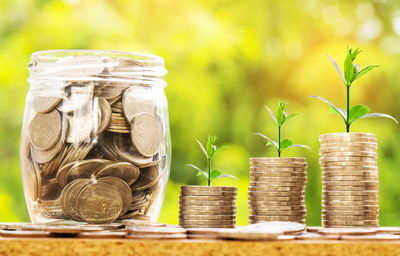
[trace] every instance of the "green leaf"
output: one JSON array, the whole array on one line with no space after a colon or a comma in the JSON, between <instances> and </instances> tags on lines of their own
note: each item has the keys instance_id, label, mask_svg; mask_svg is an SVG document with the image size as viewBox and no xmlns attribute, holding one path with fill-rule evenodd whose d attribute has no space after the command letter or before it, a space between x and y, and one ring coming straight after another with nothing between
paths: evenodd
<instances>
[{"instance_id":1,"label":"green leaf","mask_svg":"<svg viewBox=\"0 0 400 256\"><path fill-rule=\"evenodd\" d=\"M369 107L365 105L356 105L352 107L349 112L349 124L350 124L356 120L369 113L370 111Z\"/></svg>"},{"instance_id":2,"label":"green leaf","mask_svg":"<svg viewBox=\"0 0 400 256\"><path fill-rule=\"evenodd\" d=\"M213 140L215 143L215 138L214 140L212 136L209 136L208 139L206 147L207 153L208 158L211 158L213 154L214 151L213 146Z\"/></svg>"},{"instance_id":3,"label":"green leaf","mask_svg":"<svg viewBox=\"0 0 400 256\"><path fill-rule=\"evenodd\" d=\"M291 119L299 114L300 113L292 113L292 114L286 117L284 121L284 123Z\"/></svg>"},{"instance_id":4,"label":"green leaf","mask_svg":"<svg viewBox=\"0 0 400 256\"><path fill-rule=\"evenodd\" d=\"M281 152L285 149L292 145L293 145L293 141L292 141L288 139L285 139L281 141L280 146L280 150Z\"/></svg>"},{"instance_id":5,"label":"green leaf","mask_svg":"<svg viewBox=\"0 0 400 256\"><path fill-rule=\"evenodd\" d=\"M320 100L326 103L332 107L336 112L337 113L341 116L344 121L346 122L347 115L345 110L344 110L340 108L335 106L331 103L325 99L321 97L314 95L315 96L311 96L311 98L315 98Z\"/></svg>"},{"instance_id":6,"label":"green leaf","mask_svg":"<svg viewBox=\"0 0 400 256\"><path fill-rule=\"evenodd\" d=\"M282 126L285 120L285 116L284 111L287 105L287 103L285 103L279 102L279 105L277 113L277 120L278 126Z\"/></svg>"},{"instance_id":7,"label":"green leaf","mask_svg":"<svg viewBox=\"0 0 400 256\"><path fill-rule=\"evenodd\" d=\"M360 51L358 47L354 52L351 52L353 50L350 49L351 54L351 58L353 62L354 61L358 55L360 52L361 54L361 49Z\"/></svg>"},{"instance_id":8,"label":"green leaf","mask_svg":"<svg viewBox=\"0 0 400 256\"><path fill-rule=\"evenodd\" d=\"M328 57L332 63L337 72L341 78L344 84L346 84L346 82L343 74L336 62L335 60L334 60L327 54Z\"/></svg>"},{"instance_id":9,"label":"green leaf","mask_svg":"<svg viewBox=\"0 0 400 256\"><path fill-rule=\"evenodd\" d=\"M290 146L287 148L292 148L299 147L306 148L312 151L312 150L309 146L300 144L294 144Z\"/></svg>"},{"instance_id":10,"label":"green leaf","mask_svg":"<svg viewBox=\"0 0 400 256\"><path fill-rule=\"evenodd\" d=\"M350 86L351 82L353 81L354 71L354 67L352 61L351 52L349 51L348 50L347 55L344 64L344 74L346 82L346 86Z\"/></svg>"},{"instance_id":11,"label":"green leaf","mask_svg":"<svg viewBox=\"0 0 400 256\"><path fill-rule=\"evenodd\" d=\"M228 175L224 174L225 175L220 175L214 178L215 179L225 177L233 178L237 180L238 180L238 178L232 175Z\"/></svg>"},{"instance_id":12,"label":"green leaf","mask_svg":"<svg viewBox=\"0 0 400 256\"><path fill-rule=\"evenodd\" d=\"M209 180L211 181L216 178L222 174L222 172L218 170L213 170L213 172L212 170L210 174L210 178Z\"/></svg>"},{"instance_id":13,"label":"green leaf","mask_svg":"<svg viewBox=\"0 0 400 256\"><path fill-rule=\"evenodd\" d=\"M269 112L275 123L278 125L277 119L276 118L272 111L269 107L265 105L265 107Z\"/></svg>"},{"instance_id":14,"label":"green leaf","mask_svg":"<svg viewBox=\"0 0 400 256\"><path fill-rule=\"evenodd\" d=\"M393 117L387 114L381 113L369 113L371 114L367 114L361 117L360 116L360 120L362 118L379 117L382 117L391 119L397 123L399 122Z\"/></svg>"},{"instance_id":15,"label":"green leaf","mask_svg":"<svg viewBox=\"0 0 400 256\"><path fill-rule=\"evenodd\" d=\"M204 154L205 154L206 157L208 157L207 151L206 151L204 147L200 141L196 139L196 140Z\"/></svg>"},{"instance_id":16,"label":"green leaf","mask_svg":"<svg viewBox=\"0 0 400 256\"><path fill-rule=\"evenodd\" d=\"M267 141L268 139L268 143L267 145L271 144L272 145L276 148L277 151L279 151L279 147L278 143L270 139L266 136L260 133L258 133L254 134L262 137L266 139Z\"/></svg>"},{"instance_id":17,"label":"green leaf","mask_svg":"<svg viewBox=\"0 0 400 256\"><path fill-rule=\"evenodd\" d=\"M354 81L362 76L371 70L377 67L379 67L379 65L372 65L368 66L360 71L356 74L354 76L352 81Z\"/></svg>"},{"instance_id":18,"label":"green leaf","mask_svg":"<svg viewBox=\"0 0 400 256\"><path fill-rule=\"evenodd\" d=\"M207 179L208 179L208 173L202 170L198 167L192 164L188 164L186 165L195 169L199 172L197 175L199 176L200 173Z\"/></svg>"}]
</instances>

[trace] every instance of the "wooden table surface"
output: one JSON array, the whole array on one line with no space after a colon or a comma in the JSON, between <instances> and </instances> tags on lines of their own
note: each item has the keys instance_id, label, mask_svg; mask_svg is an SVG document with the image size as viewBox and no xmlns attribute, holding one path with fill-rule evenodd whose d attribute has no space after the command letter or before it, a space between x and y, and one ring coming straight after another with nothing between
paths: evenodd
<instances>
[{"instance_id":1,"label":"wooden table surface","mask_svg":"<svg viewBox=\"0 0 400 256\"><path fill-rule=\"evenodd\" d=\"M262 241L258 242L254 241L248 242L243 241L209 240L143 240L121 239L91 239L69 238L0 238L0 255L38 255L42 256L53 255L59 256L66 255L94 255L98 256L129 255L219 255L259 255L268 256L283 255L287 256L291 255L340 256L377 255L381 256L388 255L400 255L400 241L302 241L298 240L290 241Z\"/></svg>"}]
</instances>

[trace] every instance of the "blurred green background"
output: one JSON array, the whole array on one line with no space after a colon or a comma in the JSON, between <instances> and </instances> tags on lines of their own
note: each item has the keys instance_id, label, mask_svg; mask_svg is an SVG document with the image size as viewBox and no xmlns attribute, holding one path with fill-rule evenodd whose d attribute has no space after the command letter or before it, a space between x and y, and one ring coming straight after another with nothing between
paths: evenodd
<instances>
[{"instance_id":1,"label":"blurred green background","mask_svg":"<svg viewBox=\"0 0 400 256\"><path fill-rule=\"evenodd\" d=\"M245 225L247 221L248 158L252 156L273 156L276 152L265 147L265 140L253 135L257 131L276 138L275 126L264 107L265 103L275 110L280 99L289 101L288 111L303 113L289 122L282 135L312 147L313 153L303 149L291 149L284 152L284 156L306 156L309 164L306 197L308 211L307 225L320 225L321 182L318 161L318 134L342 131L346 128L337 115L328 115L327 105L308 97L315 94L324 97L343 108L345 103L345 88L325 54L329 53L342 67L346 44L364 50L357 59L361 66L378 63L382 66L356 81L352 88L352 104L368 104L374 112L384 112L400 118L399 100L400 36L400 2L387 0L365 1L275 0L202 0L198 1L178 0L64 0L0 0L0 221L28 221L20 176L18 151L25 96L29 88L26 80L28 76L27 66L32 52L51 49L107 49L153 53L165 58L168 71L166 93L169 101L173 156L170 180L160 219L168 223L177 223L179 185L184 184L206 184L186 163L191 163L204 167L205 163L195 138L205 141L208 134L218 135L217 143L231 147L215 157L215 166L229 174L236 175L240 180L220 180L214 184L236 185L240 188L237 206L238 225ZM380 194L380 219L382 225L400 225L400 174L399 170L400 162L400 128L388 119L371 119L357 122L351 130L375 133L379 140Z\"/></svg>"}]
</instances>

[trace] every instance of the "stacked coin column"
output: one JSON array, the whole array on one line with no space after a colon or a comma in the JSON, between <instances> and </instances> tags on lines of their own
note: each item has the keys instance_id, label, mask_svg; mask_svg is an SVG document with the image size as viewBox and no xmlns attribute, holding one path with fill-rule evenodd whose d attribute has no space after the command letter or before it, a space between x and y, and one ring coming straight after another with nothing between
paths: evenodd
<instances>
[{"instance_id":1,"label":"stacked coin column","mask_svg":"<svg viewBox=\"0 0 400 256\"><path fill-rule=\"evenodd\" d=\"M248 191L248 200L250 213L249 218L249 224L267 221L291 221L301 223L305 223L306 211L304 196L304 192L307 179L307 164L305 158L250 158L250 183Z\"/></svg>"},{"instance_id":2,"label":"stacked coin column","mask_svg":"<svg viewBox=\"0 0 400 256\"><path fill-rule=\"evenodd\" d=\"M181 186L179 202L179 225L186 228L234 228L236 223L236 208L235 204L237 193L237 187L205 186Z\"/></svg>"},{"instance_id":3,"label":"stacked coin column","mask_svg":"<svg viewBox=\"0 0 400 256\"><path fill-rule=\"evenodd\" d=\"M321 143L320 152L320 163L322 171L323 190L322 195L322 225L325 227L374 227L379 226L379 213L378 196L379 192L378 169L376 159L377 140L374 134L364 133L333 133L329 134L320 135L319 139Z\"/></svg>"}]
</instances>

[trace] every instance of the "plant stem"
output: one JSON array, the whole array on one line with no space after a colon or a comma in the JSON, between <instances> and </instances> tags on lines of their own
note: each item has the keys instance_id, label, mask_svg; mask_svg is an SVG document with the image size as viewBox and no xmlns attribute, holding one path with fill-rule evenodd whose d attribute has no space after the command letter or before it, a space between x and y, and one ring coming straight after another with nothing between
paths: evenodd
<instances>
[{"instance_id":1,"label":"plant stem","mask_svg":"<svg viewBox=\"0 0 400 256\"><path fill-rule=\"evenodd\" d=\"M347 98L347 109L346 114L347 112L346 117L346 132L349 132L350 130L349 118L350 114L349 111L350 113L350 84L346 86L347 92L346 96Z\"/></svg>"},{"instance_id":2,"label":"plant stem","mask_svg":"<svg viewBox=\"0 0 400 256\"><path fill-rule=\"evenodd\" d=\"M210 186L211 180L210 181L211 166L211 158L208 158L208 165L207 163L208 169L208 181L207 179L208 183L208 186Z\"/></svg>"},{"instance_id":3,"label":"plant stem","mask_svg":"<svg viewBox=\"0 0 400 256\"><path fill-rule=\"evenodd\" d=\"M280 147L281 143L281 126L278 126L278 157L282 156L281 155L281 149L280 151L281 145Z\"/></svg>"}]
</instances>

